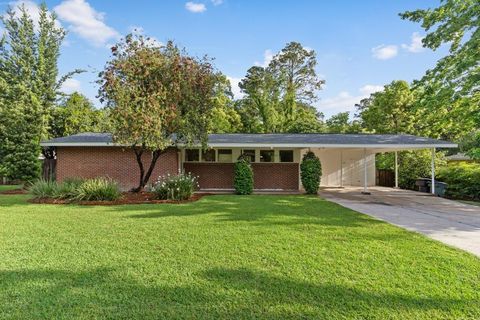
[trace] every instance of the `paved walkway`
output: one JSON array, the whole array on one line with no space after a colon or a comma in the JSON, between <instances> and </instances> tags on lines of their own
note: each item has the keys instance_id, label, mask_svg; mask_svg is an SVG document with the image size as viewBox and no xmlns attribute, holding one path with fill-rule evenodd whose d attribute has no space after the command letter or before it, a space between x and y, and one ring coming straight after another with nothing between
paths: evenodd
<instances>
[{"instance_id":1,"label":"paved walkway","mask_svg":"<svg viewBox=\"0 0 480 320\"><path fill-rule=\"evenodd\" d=\"M361 195L362 188L327 188L320 191L321 196L343 206L388 222L406 229L424 234L429 237L470 252L480 257L480 207L466 204L418 192L380 187L368 188L372 195Z\"/></svg>"}]
</instances>

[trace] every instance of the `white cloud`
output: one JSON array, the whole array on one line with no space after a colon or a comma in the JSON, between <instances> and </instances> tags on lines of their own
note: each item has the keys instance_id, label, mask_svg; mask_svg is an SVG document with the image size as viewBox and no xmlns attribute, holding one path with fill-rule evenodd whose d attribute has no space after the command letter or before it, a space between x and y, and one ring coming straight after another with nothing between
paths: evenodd
<instances>
[{"instance_id":1,"label":"white cloud","mask_svg":"<svg viewBox=\"0 0 480 320\"><path fill-rule=\"evenodd\" d=\"M72 78L69 78L63 83L60 89L63 92L67 94L70 94L76 91L80 91L81 87L81 85L80 81L77 80Z\"/></svg>"},{"instance_id":2,"label":"white cloud","mask_svg":"<svg viewBox=\"0 0 480 320\"><path fill-rule=\"evenodd\" d=\"M239 86L239 82L243 79L234 77L227 76L227 78L230 82L232 91L233 94L235 99L239 99L243 97L244 95L241 91L240 87Z\"/></svg>"},{"instance_id":3,"label":"white cloud","mask_svg":"<svg viewBox=\"0 0 480 320\"><path fill-rule=\"evenodd\" d=\"M359 92L363 94L364 95L369 95L376 92L381 91L384 89L384 86L380 85L375 85L367 84L359 89Z\"/></svg>"},{"instance_id":4,"label":"white cloud","mask_svg":"<svg viewBox=\"0 0 480 320\"><path fill-rule=\"evenodd\" d=\"M221 5L223 2L223 0L211 0L212 4L215 6Z\"/></svg>"},{"instance_id":5,"label":"white cloud","mask_svg":"<svg viewBox=\"0 0 480 320\"><path fill-rule=\"evenodd\" d=\"M40 17L40 9L39 5L35 2L28 0L19 0L17 1L13 1L8 3L12 10L16 16L20 16L21 12L20 10L22 5L24 6L27 12L31 18L33 22L36 29L38 30L38 25ZM62 26L58 20L55 23L55 24L57 28Z\"/></svg>"},{"instance_id":6,"label":"white cloud","mask_svg":"<svg viewBox=\"0 0 480 320\"><path fill-rule=\"evenodd\" d=\"M353 95L347 91L341 91L338 95L333 97L320 100L318 107L318 110L325 113L327 115L332 115L337 113L346 111L350 112L355 111L355 104L358 104L361 100L370 96L370 94L383 90L383 86L379 85L374 85L368 84L358 89L358 94Z\"/></svg>"},{"instance_id":7,"label":"white cloud","mask_svg":"<svg viewBox=\"0 0 480 320\"><path fill-rule=\"evenodd\" d=\"M90 42L96 46L102 46L107 44L110 39L117 39L121 36L115 29L105 24L104 19L106 14L98 12L90 6L90 4L84 0L65 0L53 9L60 19L70 24L69 29L71 30L82 38Z\"/></svg>"},{"instance_id":8,"label":"white cloud","mask_svg":"<svg viewBox=\"0 0 480 320\"><path fill-rule=\"evenodd\" d=\"M195 13L201 13L207 10L206 6L202 3L188 2L185 4L185 8L189 11Z\"/></svg>"},{"instance_id":9,"label":"white cloud","mask_svg":"<svg viewBox=\"0 0 480 320\"><path fill-rule=\"evenodd\" d=\"M414 32L411 37L411 43L409 44L402 44L401 47L409 52L414 53L418 53L424 51L425 49L423 46L422 42L423 36L421 36L418 32Z\"/></svg>"},{"instance_id":10,"label":"white cloud","mask_svg":"<svg viewBox=\"0 0 480 320\"><path fill-rule=\"evenodd\" d=\"M253 63L257 66L260 66L266 68L269 64L273 58L274 55L270 49L268 49L264 51L264 58L263 62L259 62L257 61Z\"/></svg>"},{"instance_id":11,"label":"white cloud","mask_svg":"<svg viewBox=\"0 0 480 320\"><path fill-rule=\"evenodd\" d=\"M373 48L371 50L374 58L382 60L385 60L390 59L394 57L398 54L398 46L396 45L385 45L381 45Z\"/></svg>"}]
</instances>

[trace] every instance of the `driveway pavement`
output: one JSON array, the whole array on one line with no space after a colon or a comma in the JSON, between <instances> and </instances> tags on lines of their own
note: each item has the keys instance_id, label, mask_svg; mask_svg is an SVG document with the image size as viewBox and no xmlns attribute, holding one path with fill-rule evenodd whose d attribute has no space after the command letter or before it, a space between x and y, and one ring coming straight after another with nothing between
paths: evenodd
<instances>
[{"instance_id":1,"label":"driveway pavement","mask_svg":"<svg viewBox=\"0 0 480 320\"><path fill-rule=\"evenodd\" d=\"M380 187L368 188L372 195L361 195L362 188L327 188L320 191L321 196L343 206L388 222L406 229L424 234L429 237L447 244L470 252L480 257L480 207L469 205L419 192Z\"/></svg>"}]
</instances>

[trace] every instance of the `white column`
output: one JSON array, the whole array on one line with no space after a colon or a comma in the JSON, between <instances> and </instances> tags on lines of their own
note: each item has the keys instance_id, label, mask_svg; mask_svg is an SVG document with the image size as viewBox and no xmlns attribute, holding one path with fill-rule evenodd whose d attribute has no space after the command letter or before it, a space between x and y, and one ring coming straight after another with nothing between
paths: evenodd
<instances>
[{"instance_id":1,"label":"white column","mask_svg":"<svg viewBox=\"0 0 480 320\"><path fill-rule=\"evenodd\" d=\"M364 156L363 160L364 164L364 189L362 193L365 194L370 194L367 189L367 183L368 185L367 177L368 179L367 165L367 161L366 148L364 148Z\"/></svg>"},{"instance_id":2,"label":"white column","mask_svg":"<svg viewBox=\"0 0 480 320\"><path fill-rule=\"evenodd\" d=\"M399 152L395 151L395 188L396 188L400 187L398 185L398 153Z\"/></svg>"},{"instance_id":3,"label":"white column","mask_svg":"<svg viewBox=\"0 0 480 320\"><path fill-rule=\"evenodd\" d=\"M435 148L432 148L431 151L431 193L434 194L435 194Z\"/></svg>"},{"instance_id":4,"label":"white column","mask_svg":"<svg viewBox=\"0 0 480 320\"><path fill-rule=\"evenodd\" d=\"M341 164L340 173L340 187L343 187L343 151L341 148L340 153L340 166Z\"/></svg>"}]
</instances>

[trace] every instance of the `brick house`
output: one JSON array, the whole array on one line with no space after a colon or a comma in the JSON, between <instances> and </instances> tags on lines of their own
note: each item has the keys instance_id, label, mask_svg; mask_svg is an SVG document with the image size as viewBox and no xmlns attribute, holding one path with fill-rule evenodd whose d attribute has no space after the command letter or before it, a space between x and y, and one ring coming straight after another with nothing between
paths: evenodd
<instances>
[{"instance_id":1,"label":"brick house","mask_svg":"<svg viewBox=\"0 0 480 320\"><path fill-rule=\"evenodd\" d=\"M433 156L435 148L454 148L458 145L445 141L408 135L340 134L210 134L208 140L208 149L203 150L199 147L178 146L169 148L159 159L151 178L151 182L157 177L168 173L189 172L199 177L200 188L204 190L233 190L233 171L234 163L242 153L249 158L254 172L255 190L302 190L299 165L303 155L310 150L317 154L322 164L322 174L321 185L330 187L359 186L366 188L375 184L375 154L382 152L395 152L404 150L431 149ZM117 181L126 190L138 185L138 168L133 151L128 147L114 144L110 133L84 133L65 137L52 139L41 143L42 147L55 147L57 161L56 176L59 181L69 177L80 177L89 178L101 176L107 176ZM434 166L432 160L432 176L434 179ZM147 154L144 160L148 161Z\"/></svg>"}]
</instances>

